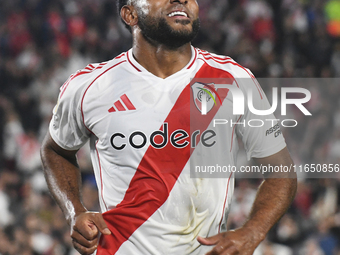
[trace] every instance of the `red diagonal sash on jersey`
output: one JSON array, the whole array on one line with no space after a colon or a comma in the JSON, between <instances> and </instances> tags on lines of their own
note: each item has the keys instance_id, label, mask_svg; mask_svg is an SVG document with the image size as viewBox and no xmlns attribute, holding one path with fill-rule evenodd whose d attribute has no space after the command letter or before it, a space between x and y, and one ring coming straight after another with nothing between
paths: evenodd
<instances>
[{"instance_id":1,"label":"red diagonal sash on jersey","mask_svg":"<svg viewBox=\"0 0 340 255\"><path fill-rule=\"evenodd\" d=\"M192 152L189 145L182 149L176 148L169 142L163 149L156 149L150 146L145 153L127 190L124 199L113 209L104 213L103 216L112 234L108 236L102 235L97 251L97 255L104 255L115 254L123 243L166 201L172 189L183 169L189 159ZM195 106L191 107L190 104L194 104L190 98L191 88L188 84L180 95L171 111L164 122L169 123L169 134L178 129L184 130L189 134L191 129L204 131L212 120L219 108L221 104L216 105L207 115L202 116ZM201 69L196 74L195 78L204 78L211 77L216 78L227 77L231 77L230 73L214 68L204 64ZM223 102L228 93L228 89L220 89L219 94ZM200 121L189 122L192 117ZM194 125L190 127L190 124Z\"/></svg>"}]
</instances>

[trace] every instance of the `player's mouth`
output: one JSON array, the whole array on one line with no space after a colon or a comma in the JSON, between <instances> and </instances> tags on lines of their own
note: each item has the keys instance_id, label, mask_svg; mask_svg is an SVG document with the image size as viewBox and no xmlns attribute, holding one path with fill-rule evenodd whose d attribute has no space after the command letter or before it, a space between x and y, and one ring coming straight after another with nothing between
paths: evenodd
<instances>
[{"instance_id":1,"label":"player's mouth","mask_svg":"<svg viewBox=\"0 0 340 255\"><path fill-rule=\"evenodd\" d=\"M185 11L181 11L177 10L178 11L173 11L168 14L167 16L171 18L173 17L178 18L189 18L189 16Z\"/></svg>"}]
</instances>

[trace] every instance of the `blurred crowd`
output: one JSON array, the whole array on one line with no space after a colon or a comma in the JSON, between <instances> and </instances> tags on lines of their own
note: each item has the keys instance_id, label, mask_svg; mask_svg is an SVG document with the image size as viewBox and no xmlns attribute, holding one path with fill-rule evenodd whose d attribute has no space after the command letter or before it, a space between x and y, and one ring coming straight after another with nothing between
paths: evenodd
<instances>
[{"instance_id":1,"label":"blurred crowd","mask_svg":"<svg viewBox=\"0 0 340 255\"><path fill-rule=\"evenodd\" d=\"M0 255L75 255L69 234L69 228L59 208L50 196L43 176L39 153L40 145L47 129L60 87L70 74L92 62L106 61L131 48L131 36L122 24L117 14L115 0L0 0ZM193 45L202 49L232 57L239 63L248 68L259 78L317 78L323 81L340 76L340 0L198 0L200 7L201 30ZM267 238L256 251L257 255L340 255L340 178L309 178L305 175L299 175L299 184L296 198L287 213L271 231ZM301 116L301 111L292 108L289 112L292 118L300 120L298 127L282 129L295 164L316 163L340 164L340 87L334 82L330 84L325 82L310 87L312 98L307 107L313 113L312 117ZM254 199L260 179L238 179L228 222L229 228L236 228L242 225ZM83 194L85 206L90 210L99 210L96 187L88 154L88 147L79 152L78 159L83 172ZM263 86L270 94L270 87Z\"/></svg>"}]
</instances>

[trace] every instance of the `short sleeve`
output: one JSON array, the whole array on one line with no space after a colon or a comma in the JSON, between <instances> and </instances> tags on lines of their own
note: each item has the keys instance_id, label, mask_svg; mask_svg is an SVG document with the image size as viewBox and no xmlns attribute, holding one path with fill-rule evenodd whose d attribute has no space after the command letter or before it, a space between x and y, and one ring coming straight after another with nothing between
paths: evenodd
<instances>
[{"instance_id":1,"label":"short sleeve","mask_svg":"<svg viewBox=\"0 0 340 255\"><path fill-rule=\"evenodd\" d=\"M239 121L236 128L237 134L241 137L246 150L248 160L251 158L261 158L273 155L286 147L286 144L280 128L279 121L273 114L259 115L256 110L262 111L269 110L271 106L259 83L253 76L249 78L244 78L240 79L239 83L245 97L245 107L244 114ZM248 104L253 106L251 109Z\"/></svg>"},{"instance_id":2,"label":"short sleeve","mask_svg":"<svg viewBox=\"0 0 340 255\"><path fill-rule=\"evenodd\" d=\"M90 133L86 128L83 122L81 111L81 101L83 92L83 88L86 87L81 83L82 79L71 79L76 77L71 76L69 80L61 87L60 92L57 103L53 110L53 115L49 127L49 131L54 141L61 147L67 150L77 150L85 144L89 137Z\"/></svg>"}]
</instances>

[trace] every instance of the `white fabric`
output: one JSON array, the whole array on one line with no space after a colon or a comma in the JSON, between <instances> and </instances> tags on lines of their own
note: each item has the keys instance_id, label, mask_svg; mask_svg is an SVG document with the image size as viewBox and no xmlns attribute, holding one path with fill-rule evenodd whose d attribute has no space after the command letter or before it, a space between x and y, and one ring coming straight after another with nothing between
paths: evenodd
<instances>
[{"instance_id":1,"label":"white fabric","mask_svg":"<svg viewBox=\"0 0 340 255\"><path fill-rule=\"evenodd\" d=\"M233 61L222 56L213 55L192 47L192 58L188 65L178 72L164 79L155 76L142 67L133 57L131 50L104 64L94 64L78 72L77 76L71 76L61 89L59 98L49 129L52 137L58 145L67 150L78 150L90 137L91 157L98 187L102 212L110 210L122 201L137 168L150 144L150 133L160 129L182 91L202 67L226 71L236 78L241 89L245 95L248 88L253 90L255 109L270 109L267 99L252 77L250 72ZM225 220L231 201L234 188L234 180L226 178L190 178L190 166L188 161L164 204L124 242L116 254L203 254L212 248L200 246L196 236L211 236L217 234ZM265 132L272 127L272 122L264 121L265 125L261 128L251 128L241 125L236 125L236 132L244 142L248 157L265 157L276 153L286 146L282 134L274 138L274 132L270 134ZM222 164L236 165L237 143L234 126L222 125L218 127L225 140L221 139L215 143L224 156L221 160ZM216 118L245 122L252 118L261 119L275 119L274 116L255 116L246 109L244 116L234 116L231 111L233 98L229 92ZM129 143L129 135L139 130L147 136L147 143L143 148L135 149ZM125 111L119 111L115 105L115 112L108 111L124 95L125 94L137 110L129 110L125 103ZM206 163L214 163L212 154L203 150ZM113 141L116 146L126 146L121 150L115 150L112 145L112 135L117 133L124 135L115 137ZM134 141L137 145L142 143L141 136L136 136ZM213 128L212 122L208 128Z\"/></svg>"}]
</instances>

